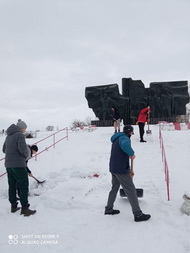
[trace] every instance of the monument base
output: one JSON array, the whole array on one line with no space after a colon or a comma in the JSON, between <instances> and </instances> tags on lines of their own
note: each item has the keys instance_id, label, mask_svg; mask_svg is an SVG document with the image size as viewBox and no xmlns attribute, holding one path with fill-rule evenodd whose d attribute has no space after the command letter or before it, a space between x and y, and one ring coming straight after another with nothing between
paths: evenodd
<instances>
[{"instance_id":1,"label":"monument base","mask_svg":"<svg viewBox=\"0 0 190 253\"><path fill-rule=\"evenodd\" d=\"M91 121L91 125L96 125L98 127L106 127L113 126L113 120L93 120L95 121Z\"/></svg>"}]
</instances>

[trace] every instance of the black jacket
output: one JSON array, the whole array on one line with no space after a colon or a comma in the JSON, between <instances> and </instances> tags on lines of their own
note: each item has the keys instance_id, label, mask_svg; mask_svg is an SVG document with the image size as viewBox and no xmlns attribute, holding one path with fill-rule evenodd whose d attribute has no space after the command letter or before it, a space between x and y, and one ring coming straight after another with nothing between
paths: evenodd
<instances>
[{"instance_id":1,"label":"black jacket","mask_svg":"<svg viewBox=\"0 0 190 253\"><path fill-rule=\"evenodd\" d=\"M114 107L113 106L114 110L113 112L112 110L113 119L116 120L120 119L120 113L118 109Z\"/></svg>"}]
</instances>

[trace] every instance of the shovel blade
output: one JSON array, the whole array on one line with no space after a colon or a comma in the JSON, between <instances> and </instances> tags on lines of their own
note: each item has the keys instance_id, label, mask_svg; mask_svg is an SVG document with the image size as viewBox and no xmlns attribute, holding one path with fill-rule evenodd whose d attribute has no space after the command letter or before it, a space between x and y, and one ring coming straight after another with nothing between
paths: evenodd
<instances>
[{"instance_id":1,"label":"shovel blade","mask_svg":"<svg viewBox=\"0 0 190 253\"><path fill-rule=\"evenodd\" d=\"M45 183L46 181L47 180L39 181L38 179L38 183L41 184Z\"/></svg>"},{"instance_id":2,"label":"shovel blade","mask_svg":"<svg viewBox=\"0 0 190 253\"><path fill-rule=\"evenodd\" d=\"M144 197L143 196L143 189L141 188L136 188L137 197L140 198ZM120 189L120 196L123 197L127 197L123 189Z\"/></svg>"},{"instance_id":3,"label":"shovel blade","mask_svg":"<svg viewBox=\"0 0 190 253\"><path fill-rule=\"evenodd\" d=\"M150 130L146 130L146 134L152 134L152 131Z\"/></svg>"}]
</instances>

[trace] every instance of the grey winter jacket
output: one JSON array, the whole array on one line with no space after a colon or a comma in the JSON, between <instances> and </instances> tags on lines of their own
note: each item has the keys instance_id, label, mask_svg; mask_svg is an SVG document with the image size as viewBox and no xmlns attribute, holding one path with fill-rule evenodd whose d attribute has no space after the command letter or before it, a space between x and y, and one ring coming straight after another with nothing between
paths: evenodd
<instances>
[{"instance_id":1,"label":"grey winter jacket","mask_svg":"<svg viewBox=\"0 0 190 253\"><path fill-rule=\"evenodd\" d=\"M7 136L3 145L2 151L5 153L5 167L8 168L17 168L26 167L26 159L29 155L25 139L25 137L18 127L14 124L12 124L7 130Z\"/></svg>"}]
</instances>

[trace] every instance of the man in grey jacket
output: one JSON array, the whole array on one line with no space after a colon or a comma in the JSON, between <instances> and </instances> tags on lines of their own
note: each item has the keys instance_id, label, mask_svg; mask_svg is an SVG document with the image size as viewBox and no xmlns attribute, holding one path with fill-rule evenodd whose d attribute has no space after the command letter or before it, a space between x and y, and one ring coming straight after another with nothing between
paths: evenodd
<instances>
[{"instance_id":1,"label":"man in grey jacket","mask_svg":"<svg viewBox=\"0 0 190 253\"><path fill-rule=\"evenodd\" d=\"M26 143L24 134L23 134L26 130L27 126L24 121L18 120L17 125L13 124L7 129L7 136L3 145L3 149L2 149L5 154L5 165L7 172L9 188L9 200L11 204L11 212L14 213L20 209L17 205L18 205L16 194L17 186L19 187L20 195L20 201L22 206L21 213L25 216L29 216L36 213L36 210L30 210L28 200L28 188L29 184L28 179L28 175L26 169L26 160L28 156L28 151Z\"/></svg>"}]
</instances>

